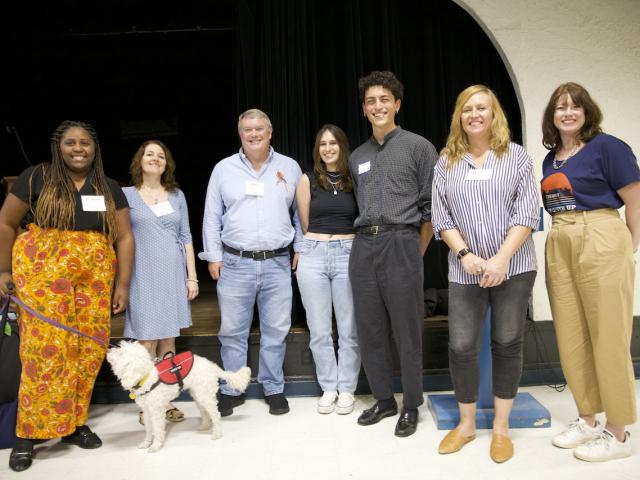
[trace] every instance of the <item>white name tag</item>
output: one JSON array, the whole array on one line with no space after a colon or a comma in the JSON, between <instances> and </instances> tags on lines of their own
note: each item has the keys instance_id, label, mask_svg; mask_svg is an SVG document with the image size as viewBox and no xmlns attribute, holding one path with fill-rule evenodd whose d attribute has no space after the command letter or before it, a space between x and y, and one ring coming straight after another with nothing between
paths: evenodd
<instances>
[{"instance_id":1,"label":"white name tag","mask_svg":"<svg viewBox=\"0 0 640 480\"><path fill-rule=\"evenodd\" d=\"M264 196L264 183L256 181L245 181L245 194L253 196Z\"/></svg>"},{"instance_id":2,"label":"white name tag","mask_svg":"<svg viewBox=\"0 0 640 480\"><path fill-rule=\"evenodd\" d=\"M358 165L358 174L360 175L369 171L371 167L370 162L371 161L368 161L364 163Z\"/></svg>"},{"instance_id":3,"label":"white name tag","mask_svg":"<svg viewBox=\"0 0 640 480\"><path fill-rule=\"evenodd\" d=\"M91 195L82 195L81 198L83 211L93 211L102 212L106 211L106 207L105 203L104 196Z\"/></svg>"},{"instance_id":4,"label":"white name tag","mask_svg":"<svg viewBox=\"0 0 640 480\"><path fill-rule=\"evenodd\" d=\"M485 181L491 179L492 175L492 169L474 169L470 170L465 180L468 181Z\"/></svg>"},{"instance_id":5,"label":"white name tag","mask_svg":"<svg viewBox=\"0 0 640 480\"><path fill-rule=\"evenodd\" d=\"M169 201L165 201L157 204L149 205L154 214L158 217L164 216L173 213L174 211Z\"/></svg>"}]
</instances>

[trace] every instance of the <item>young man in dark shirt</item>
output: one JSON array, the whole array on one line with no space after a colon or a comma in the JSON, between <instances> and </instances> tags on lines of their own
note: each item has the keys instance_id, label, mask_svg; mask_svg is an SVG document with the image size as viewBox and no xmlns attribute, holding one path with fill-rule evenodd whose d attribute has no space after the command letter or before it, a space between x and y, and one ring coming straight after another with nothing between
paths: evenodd
<instances>
[{"instance_id":1,"label":"young man in dark shirt","mask_svg":"<svg viewBox=\"0 0 640 480\"><path fill-rule=\"evenodd\" d=\"M360 97L364 114L372 125L373 135L353 152L350 158L350 166L360 214L354 224L357 233L350 258L349 271L353 293L356 320L364 368L376 403L357 418L360 425L372 425L386 417L396 415L398 410L393 394L393 363L390 338L395 340L400 361L403 392L403 409L395 429L395 436L406 437L417 431L418 408L423 402L422 375L423 279L422 257L433 235L431 220L431 184L437 152L429 141L396 125L395 118L401 106L403 86L393 73L374 71L359 80Z\"/></svg>"}]
</instances>

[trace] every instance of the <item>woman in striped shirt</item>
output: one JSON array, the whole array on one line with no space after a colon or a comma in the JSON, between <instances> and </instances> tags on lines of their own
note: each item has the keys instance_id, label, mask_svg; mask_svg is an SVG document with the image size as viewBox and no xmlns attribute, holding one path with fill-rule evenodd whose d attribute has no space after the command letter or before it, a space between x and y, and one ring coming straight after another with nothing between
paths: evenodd
<instances>
[{"instance_id":1,"label":"woman in striped shirt","mask_svg":"<svg viewBox=\"0 0 640 480\"><path fill-rule=\"evenodd\" d=\"M433 188L432 217L435 236L445 241L449 247L449 358L451 375L460 412L460 424L440 442L439 452L443 454L456 452L475 437L475 422L479 380L479 357L483 323L487 310L491 306L491 326L495 415L490 455L494 461L501 463L513 457L513 445L509 437L509 416L521 377L523 335L528 304L536 274L536 260L531 233L539 226L538 197L531 158L522 147L511 142L506 117L494 93L484 85L474 85L461 92L457 98L447 142L435 167Z\"/></svg>"}]
</instances>

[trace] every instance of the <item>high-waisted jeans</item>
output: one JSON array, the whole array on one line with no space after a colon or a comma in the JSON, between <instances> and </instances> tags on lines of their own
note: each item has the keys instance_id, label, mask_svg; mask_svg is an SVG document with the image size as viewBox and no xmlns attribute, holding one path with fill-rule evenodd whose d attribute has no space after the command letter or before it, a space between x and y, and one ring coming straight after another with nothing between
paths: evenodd
<instances>
[{"instance_id":1,"label":"high-waisted jeans","mask_svg":"<svg viewBox=\"0 0 640 480\"><path fill-rule=\"evenodd\" d=\"M358 345L354 315L352 293L348 273L348 264L353 240L347 239L324 241L305 239L299 260L296 277L305 309L310 333L310 346L316 366L317 379L323 391L355 392L360 370L360 353ZM338 336L338 357L337 361L332 332L332 306L335 313Z\"/></svg>"}]
</instances>

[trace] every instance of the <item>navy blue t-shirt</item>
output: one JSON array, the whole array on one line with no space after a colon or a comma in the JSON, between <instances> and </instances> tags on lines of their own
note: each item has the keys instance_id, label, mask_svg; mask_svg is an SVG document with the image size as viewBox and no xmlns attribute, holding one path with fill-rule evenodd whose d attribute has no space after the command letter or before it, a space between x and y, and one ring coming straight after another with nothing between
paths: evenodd
<instances>
[{"instance_id":1,"label":"navy blue t-shirt","mask_svg":"<svg viewBox=\"0 0 640 480\"><path fill-rule=\"evenodd\" d=\"M572 157L559 169L553 169L554 151L548 153L543 162L543 176L541 187L544 206L549 214L575 210L586 211L604 208L619 209L624 203L616 191L632 183L640 181L640 170L636 158L628 145L617 138L606 134L598 134L581 149L576 155Z\"/></svg>"}]
</instances>

